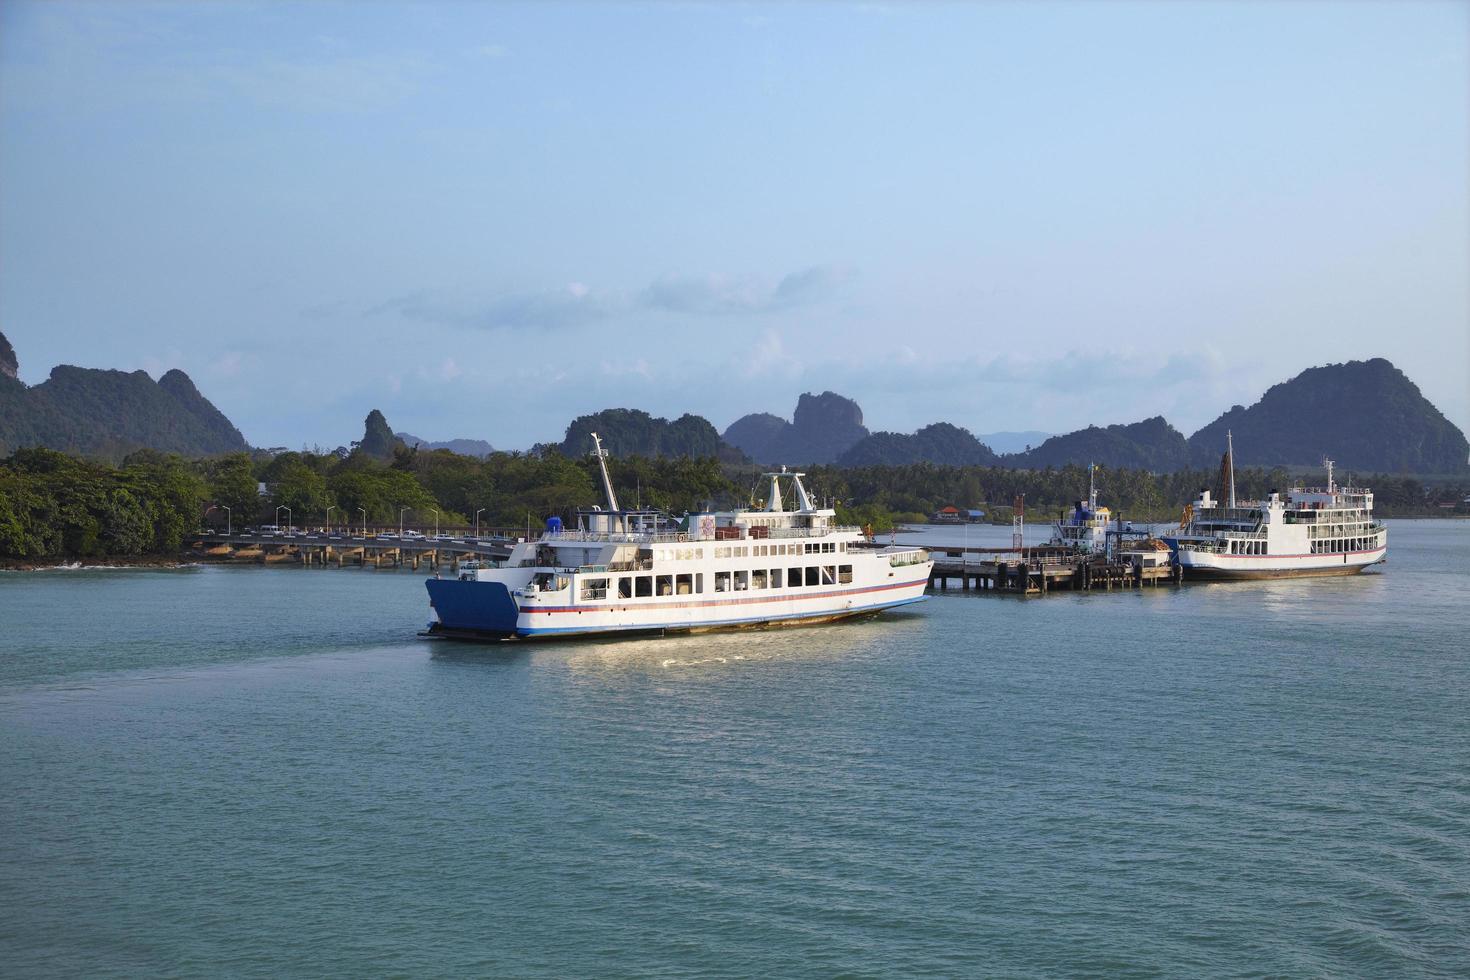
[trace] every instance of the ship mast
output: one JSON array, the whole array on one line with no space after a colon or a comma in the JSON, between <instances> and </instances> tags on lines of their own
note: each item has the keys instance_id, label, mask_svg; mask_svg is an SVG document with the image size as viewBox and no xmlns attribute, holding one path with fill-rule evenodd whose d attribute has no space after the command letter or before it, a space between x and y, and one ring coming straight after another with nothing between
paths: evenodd
<instances>
[{"instance_id":1,"label":"ship mast","mask_svg":"<svg viewBox=\"0 0 1470 980\"><path fill-rule=\"evenodd\" d=\"M1095 486L1095 480L1094 476L1095 470L1095 463L1089 463L1089 509L1090 513L1095 514L1097 509L1096 498L1097 494Z\"/></svg>"},{"instance_id":2,"label":"ship mast","mask_svg":"<svg viewBox=\"0 0 1470 980\"><path fill-rule=\"evenodd\" d=\"M1328 493L1335 493L1335 488L1333 478L1333 471L1334 461L1329 458L1324 458L1323 462L1326 468L1327 480L1327 489Z\"/></svg>"},{"instance_id":3,"label":"ship mast","mask_svg":"<svg viewBox=\"0 0 1470 980\"><path fill-rule=\"evenodd\" d=\"M611 483L606 461L608 455L607 451L603 450L597 433L592 431L591 435L595 448L593 454L598 459L603 487L610 512L616 512L620 509Z\"/></svg>"},{"instance_id":4,"label":"ship mast","mask_svg":"<svg viewBox=\"0 0 1470 980\"><path fill-rule=\"evenodd\" d=\"M1227 456L1229 464L1228 505L1229 509L1236 509L1236 499L1235 472L1233 453L1233 440L1232 433L1227 429Z\"/></svg>"}]
</instances>

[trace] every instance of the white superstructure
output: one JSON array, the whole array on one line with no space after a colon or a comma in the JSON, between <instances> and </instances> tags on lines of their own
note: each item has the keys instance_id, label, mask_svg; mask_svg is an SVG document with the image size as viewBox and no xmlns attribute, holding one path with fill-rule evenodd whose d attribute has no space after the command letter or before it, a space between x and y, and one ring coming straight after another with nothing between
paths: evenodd
<instances>
[{"instance_id":1,"label":"white superstructure","mask_svg":"<svg viewBox=\"0 0 1470 980\"><path fill-rule=\"evenodd\" d=\"M540 539L518 543L504 563L461 570L459 578L427 582L438 621L435 632L527 637L620 631L699 630L746 625L832 620L923 600L932 563L924 548L876 545L856 528L836 525L834 509L816 506L798 473L783 471L765 474L767 493L762 507L691 515L682 527L654 512L620 509L606 469L605 454L594 436L607 508L581 512L577 529L562 529L554 518Z\"/></svg>"},{"instance_id":2,"label":"white superstructure","mask_svg":"<svg viewBox=\"0 0 1470 980\"><path fill-rule=\"evenodd\" d=\"M1227 452L1228 481L1225 501L1216 501L1207 489L1186 509L1178 533L1166 539L1187 577L1250 578L1353 574L1386 559L1387 528L1373 517L1373 493L1368 489L1336 485L1332 475L1332 461L1327 459L1327 486L1291 488L1284 494L1274 491L1263 501L1237 501L1234 495L1233 445Z\"/></svg>"}]
</instances>

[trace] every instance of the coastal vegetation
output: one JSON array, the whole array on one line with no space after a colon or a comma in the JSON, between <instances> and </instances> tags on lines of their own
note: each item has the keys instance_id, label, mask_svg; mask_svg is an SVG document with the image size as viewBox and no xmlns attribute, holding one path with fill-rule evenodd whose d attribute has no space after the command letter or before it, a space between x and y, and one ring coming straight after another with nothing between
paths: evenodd
<instances>
[{"instance_id":1,"label":"coastal vegetation","mask_svg":"<svg viewBox=\"0 0 1470 980\"><path fill-rule=\"evenodd\" d=\"M115 465L40 448L25 448L0 461L0 558L13 562L175 557L203 527L231 528L288 520L297 526L339 525L453 529L479 525L482 529L534 527L553 514L570 520L578 508L602 503L595 460L585 453L570 457L554 449L473 457L442 450L425 451L396 444L386 459L358 449L349 453L285 452L272 457L239 453L194 459L148 450L132 453ZM1013 499L1023 495L1029 521L1044 523L1087 493L1088 472L1078 465L1022 471L1002 466L945 466L922 462L899 466L813 467L806 481L814 494L836 506L840 520L884 532L902 522L921 521L944 505L985 509L995 519L1009 521ZM621 505L659 508L675 515L704 508L759 505L760 467L705 457L656 458L639 456L608 461ZM1219 474L1212 467L1162 474L1140 469L1098 468L1101 502L1133 521L1171 520L1201 486L1215 486ZM1455 513L1437 504L1462 501L1470 492L1470 479L1444 479L1431 484L1416 478L1379 474L1361 480L1374 488L1383 517ZM1244 467L1237 472L1238 493L1251 498L1291 484L1293 475L1283 469Z\"/></svg>"}]
</instances>

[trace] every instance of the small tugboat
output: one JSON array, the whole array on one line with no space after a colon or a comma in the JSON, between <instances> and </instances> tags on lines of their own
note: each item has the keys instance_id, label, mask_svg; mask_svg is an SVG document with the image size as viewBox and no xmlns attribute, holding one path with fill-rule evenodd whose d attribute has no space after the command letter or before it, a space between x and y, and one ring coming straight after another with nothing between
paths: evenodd
<instances>
[{"instance_id":1,"label":"small tugboat","mask_svg":"<svg viewBox=\"0 0 1470 980\"><path fill-rule=\"evenodd\" d=\"M1107 539L1111 514L1108 508L1098 506L1094 464L1089 464L1089 492L1087 501L1077 501L1071 513L1063 513L1053 525L1053 535L1047 546L1064 548L1073 553L1103 555L1107 550Z\"/></svg>"},{"instance_id":2,"label":"small tugboat","mask_svg":"<svg viewBox=\"0 0 1470 980\"><path fill-rule=\"evenodd\" d=\"M1386 560L1387 528L1373 517L1373 495L1370 489L1338 486L1333 479L1333 460L1325 460L1326 487L1295 487L1283 494L1273 490L1265 501L1240 501L1236 500L1232 437L1227 432L1227 451L1222 462L1222 477L1226 487L1223 505L1206 489L1184 511L1178 532L1164 538L1187 577L1258 578L1354 574Z\"/></svg>"},{"instance_id":3,"label":"small tugboat","mask_svg":"<svg viewBox=\"0 0 1470 980\"><path fill-rule=\"evenodd\" d=\"M426 583L435 617L428 635L482 639L521 638L638 631L685 632L744 626L826 622L923 601L932 564L928 551L915 547L877 545L857 528L836 525L834 509L815 506L797 472L767 472L767 494L763 508L690 515L682 527L656 511L620 509L608 473L605 453L595 432L593 438L607 507L579 512L577 529L564 529L559 518L550 518L540 539L519 542L503 563L466 564L455 579L429 579ZM783 488L795 505L788 510Z\"/></svg>"}]
</instances>

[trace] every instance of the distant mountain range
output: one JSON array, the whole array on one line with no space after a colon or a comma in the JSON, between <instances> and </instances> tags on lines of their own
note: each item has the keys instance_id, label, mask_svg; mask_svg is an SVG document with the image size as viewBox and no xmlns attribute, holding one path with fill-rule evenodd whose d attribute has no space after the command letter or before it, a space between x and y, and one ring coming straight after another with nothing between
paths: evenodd
<instances>
[{"instance_id":1,"label":"distant mountain range","mask_svg":"<svg viewBox=\"0 0 1470 980\"><path fill-rule=\"evenodd\" d=\"M483 458L492 455L495 451L493 446L486 440L462 438L432 442L404 432L396 432L395 435L409 447L416 447L427 450L447 450L462 455Z\"/></svg>"},{"instance_id":2,"label":"distant mountain range","mask_svg":"<svg viewBox=\"0 0 1470 980\"><path fill-rule=\"evenodd\" d=\"M1251 407L1237 405L1187 438L1158 415L1133 424L1089 427L1061 435L1032 432L996 433L982 437L947 422L936 422L913 433L869 432L858 403L832 391L801 394L790 421L767 412L743 416L720 434L708 420L688 413L670 421L637 409L615 408L575 418L556 449L573 458L589 452L594 430L614 456L717 457L729 462L752 461L769 465L995 465L1031 469L1089 463L1161 471L1214 466L1223 451L1226 431L1232 431L1238 464L1312 466L1326 456L1355 471L1454 475L1470 471L1470 442L1403 373L1386 360L1377 358L1311 368L1269 390ZM171 370L154 382L147 373L57 366L44 383L31 387L19 381L16 352L0 333L0 456L26 446L45 446L83 455L117 459L141 447L196 457L250 449L239 430L202 395L183 371ZM397 442L482 457L494 451L488 442L472 438L433 442L392 432L379 412L369 414L361 449L387 457Z\"/></svg>"},{"instance_id":3,"label":"distant mountain range","mask_svg":"<svg viewBox=\"0 0 1470 980\"><path fill-rule=\"evenodd\" d=\"M116 459L143 447L193 456L209 455L249 449L245 439L234 425L199 392L185 372L170 369L156 383L146 372L91 369L64 365L53 368L47 381L30 388L18 380L17 356L8 341L0 334L0 455L28 446L43 446L83 455Z\"/></svg>"},{"instance_id":4,"label":"distant mountain range","mask_svg":"<svg viewBox=\"0 0 1470 980\"><path fill-rule=\"evenodd\" d=\"M1291 380L1273 386L1251 407L1236 406L1188 438L1159 416L1125 425L1093 426L1058 436L1035 432L997 434L1027 440L1007 453L999 453L981 437L947 423L936 423L911 434L885 432L857 435L850 419L861 429L862 412L857 403L828 391L819 396L803 395L793 423L765 413L744 416L725 431L723 439L760 463L803 464L832 461L842 466L903 465L914 463L999 465L1029 469L1091 463L1164 472L1192 466L1214 466L1224 451L1226 430L1233 431L1237 462L1243 465L1311 466L1327 455L1358 471L1414 473L1463 473L1470 469L1470 443L1403 373L1383 358L1310 368ZM810 399L820 399L824 405L841 405L848 424L828 427L802 424L801 407Z\"/></svg>"}]
</instances>

